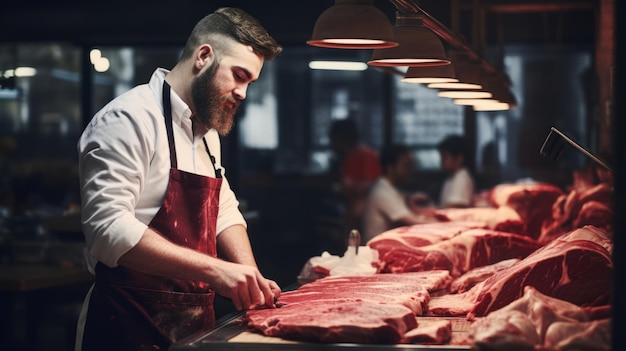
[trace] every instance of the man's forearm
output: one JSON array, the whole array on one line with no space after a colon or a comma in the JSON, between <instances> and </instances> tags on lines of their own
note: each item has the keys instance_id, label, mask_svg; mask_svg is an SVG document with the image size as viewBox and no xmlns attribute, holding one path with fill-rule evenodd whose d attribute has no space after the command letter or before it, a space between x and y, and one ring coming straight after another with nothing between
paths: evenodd
<instances>
[{"instance_id":1,"label":"man's forearm","mask_svg":"<svg viewBox=\"0 0 626 351\"><path fill-rule=\"evenodd\" d=\"M229 261L243 264L255 267L257 267L246 228L242 225L234 225L227 228L217 236L217 244L218 256L223 259Z\"/></svg>"},{"instance_id":2,"label":"man's forearm","mask_svg":"<svg viewBox=\"0 0 626 351\"><path fill-rule=\"evenodd\" d=\"M220 263L219 260L208 255L188 248L177 245L171 242L152 229L148 228L137 245L120 257L118 263L125 267L145 273L161 276L174 277L183 279L200 280L207 281L215 266Z\"/></svg>"}]
</instances>

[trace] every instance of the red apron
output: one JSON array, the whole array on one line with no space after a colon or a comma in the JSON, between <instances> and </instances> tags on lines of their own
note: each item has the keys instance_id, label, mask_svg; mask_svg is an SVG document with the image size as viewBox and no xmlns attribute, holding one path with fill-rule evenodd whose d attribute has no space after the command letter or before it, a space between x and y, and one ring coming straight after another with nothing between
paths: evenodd
<instances>
[{"instance_id":1,"label":"red apron","mask_svg":"<svg viewBox=\"0 0 626 351\"><path fill-rule=\"evenodd\" d=\"M138 272L121 266L113 269L99 262L96 266L96 282L90 298L81 349L86 351L103 350L166 350L174 342L199 331L209 329L214 326L215 318L213 306L214 294L206 282L161 277ZM216 225L219 208L219 194L222 182L220 170L216 170L214 157L210 153L205 140L205 146L215 170L217 179L178 170L172 125L170 87L165 81L163 87L163 105L170 152L171 164L168 186L162 205L148 226L175 243L216 257Z\"/></svg>"}]
</instances>

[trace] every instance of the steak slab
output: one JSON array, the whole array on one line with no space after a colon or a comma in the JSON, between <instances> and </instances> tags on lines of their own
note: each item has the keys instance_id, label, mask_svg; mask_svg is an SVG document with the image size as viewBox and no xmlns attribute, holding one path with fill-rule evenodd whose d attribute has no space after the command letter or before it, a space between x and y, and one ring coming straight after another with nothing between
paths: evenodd
<instances>
[{"instance_id":1,"label":"steak slab","mask_svg":"<svg viewBox=\"0 0 626 351\"><path fill-rule=\"evenodd\" d=\"M451 279L448 270L399 274L378 274L362 276L325 277L303 285L296 290L285 292L278 298L277 305L282 307L271 309L251 310L246 313L245 321L251 329L269 336L274 336L300 341L362 343L375 343L388 344L401 342L406 332L417 327L416 315L425 314L431 291L448 289Z\"/></svg>"},{"instance_id":2,"label":"steak slab","mask_svg":"<svg viewBox=\"0 0 626 351\"><path fill-rule=\"evenodd\" d=\"M391 344L398 343L403 337L406 332L417 327L417 323L414 313L407 307L395 304L383 304L355 299L350 299L329 301L310 301L306 303L287 305L279 308L248 311L247 316L248 326L268 336L274 336L299 341L309 341L327 343L350 343Z\"/></svg>"}]
</instances>

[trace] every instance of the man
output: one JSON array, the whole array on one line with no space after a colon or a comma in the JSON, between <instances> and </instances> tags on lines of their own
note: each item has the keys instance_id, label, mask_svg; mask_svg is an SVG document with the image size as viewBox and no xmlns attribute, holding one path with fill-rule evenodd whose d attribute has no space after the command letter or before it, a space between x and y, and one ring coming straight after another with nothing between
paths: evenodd
<instances>
[{"instance_id":1,"label":"man","mask_svg":"<svg viewBox=\"0 0 626 351\"><path fill-rule=\"evenodd\" d=\"M95 115L78 142L83 229L85 233L89 265L95 273L95 282L84 303L79 322L76 349L91 350L165 350L177 340L214 325L213 299L215 293L230 299L238 311L263 306L274 307L274 299L280 295L279 286L259 273L248 239L245 220L238 209L238 202L227 181L221 164L219 135L226 135L231 128L237 107L245 97L247 86L258 78L264 61L273 58L283 50L257 21L245 12L234 8L221 8L199 21L189 37L180 60L172 70L157 69L148 83L137 87L113 100Z\"/></svg>"},{"instance_id":2,"label":"man","mask_svg":"<svg viewBox=\"0 0 626 351\"><path fill-rule=\"evenodd\" d=\"M402 145L390 145L383 148L380 154L380 163L382 171L382 175L373 186L368 197L363 220L363 240L368 241L377 235L398 226L425 223L436 221L432 214L432 208L413 206L399 189L409 184L414 171L415 163L410 149Z\"/></svg>"},{"instance_id":3,"label":"man","mask_svg":"<svg viewBox=\"0 0 626 351\"><path fill-rule=\"evenodd\" d=\"M444 183L440 195L440 207L445 208L456 208L471 207L473 204L474 188L475 188L474 181L467 167L466 163L468 160L469 145L464 137L459 135L451 135L443 139L438 146L441 158L441 168L449 174Z\"/></svg>"},{"instance_id":4,"label":"man","mask_svg":"<svg viewBox=\"0 0 626 351\"><path fill-rule=\"evenodd\" d=\"M329 132L329 138L331 147L337 158L338 164L338 175L340 195L345 205L344 222L347 231L354 229L360 229L360 224L364 209L367 195L371 187L381 174L380 166L377 152L369 147L359 142L358 126L352 118L337 120L332 123Z\"/></svg>"}]
</instances>

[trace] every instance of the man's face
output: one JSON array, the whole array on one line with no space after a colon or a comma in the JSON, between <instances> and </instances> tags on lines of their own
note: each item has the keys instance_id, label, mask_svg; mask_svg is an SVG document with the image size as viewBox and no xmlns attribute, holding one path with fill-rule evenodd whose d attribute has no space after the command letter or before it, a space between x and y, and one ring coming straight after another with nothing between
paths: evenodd
<instances>
[{"instance_id":1,"label":"man's face","mask_svg":"<svg viewBox=\"0 0 626 351\"><path fill-rule=\"evenodd\" d=\"M411 153L405 153L400 155L394 167L394 171L396 180L398 184L405 185L410 183L412 178L415 166L415 162Z\"/></svg>"},{"instance_id":2,"label":"man's face","mask_svg":"<svg viewBox=\"0 0 626 351\"><path fill-rule=\"evenodd\" d=\"M440 151L441 161L441 165L442 169L448 172L454 172L462 167L463 163L463 156L461 155L456 156L450 153L445 151Z\"/></svg>"},{"instance_id":3,"label":"man's face","mask_svg":"<svg viewBox=\"0 0 626 351\"><path fill-rule=\"evenodd\" d=\"M221 61L214 60L192 81L191 97L194 108L195 121L200 123L207 128L216 129L220 135L224 136L228 134L234 124L234 118L241 101L245 98L248 85L258 78L263 64L263 57L254 53L250 47L234 42L227 54L223 54Z\"/></svg>"}]
</instances>

